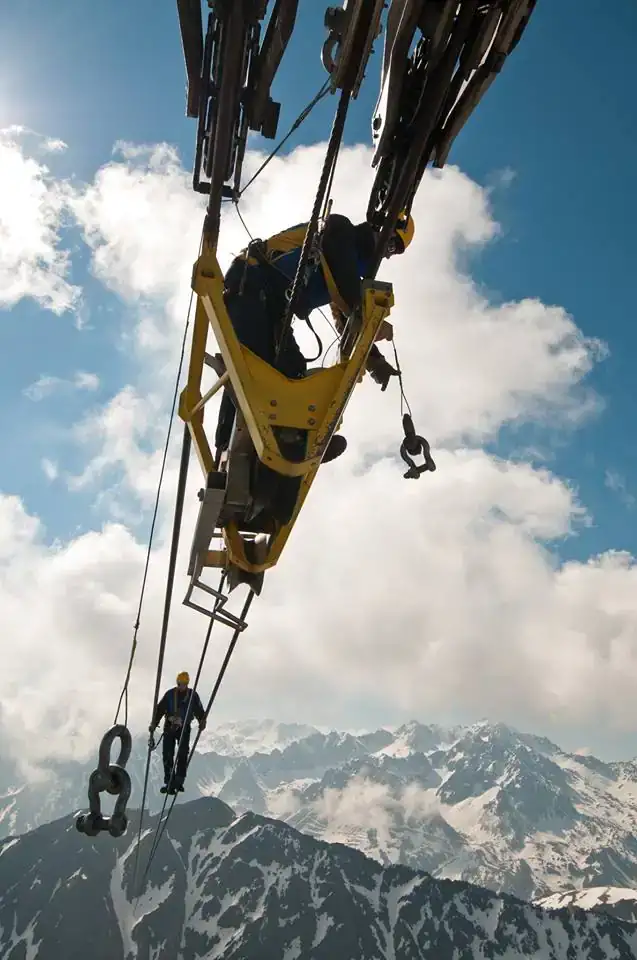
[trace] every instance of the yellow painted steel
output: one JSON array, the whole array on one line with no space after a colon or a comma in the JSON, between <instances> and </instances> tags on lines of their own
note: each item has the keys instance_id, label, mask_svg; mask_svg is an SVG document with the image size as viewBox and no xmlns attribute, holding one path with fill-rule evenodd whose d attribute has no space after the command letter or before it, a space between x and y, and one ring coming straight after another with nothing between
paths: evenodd
<instances>
[{"instance_id":1,"label":"yellow painted steel","mask_svg":"<svg viewBox=\"0 0 637 960\"><path fill-rule=\"evenodd\" d=\"M225 566L229 562L250 573L260 573L276 564L306 498L330 439L338 427L355 386L362 379L369 351L394 302L392 285L378 281L364 282L360 322L356 333L348 337L348 347L341 346L341 360L331 367L309 371L305 378L292 380L286 377L240 343L235 333L223 299L223 276L213 248L205 248L195 265L192 284L197 300L187 383L180 397L179 415L188 424L196 452L205 476L214 470L214 461L203 425L204 407L206 400L229 379L258 457L267 466L283 475L302 478L295 510L290 522L271 534L265 562L256 564L247 559L243 536L235 523L229 523L222 532L227 550L208 551L203 562L207 566ZM290 462L281 454L272 427L300 428L307 431L307 457L301 462ZM227 372L202 398L201 387L209 327L214 334Z\"/></svg>"}]
</instances>

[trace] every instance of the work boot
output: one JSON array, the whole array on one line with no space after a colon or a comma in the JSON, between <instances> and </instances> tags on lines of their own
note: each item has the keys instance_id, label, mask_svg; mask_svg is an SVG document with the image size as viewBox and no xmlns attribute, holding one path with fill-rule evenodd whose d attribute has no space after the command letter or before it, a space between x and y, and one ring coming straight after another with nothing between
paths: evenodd
<instances>
[{"instance_id":1,"label":"work boot","mask_svg":"<svg viewBox=\"0 0 637 960\"><path fill-rule=\"evenodd\" d=\"M332 461L342 455L345 451L347 447L347 442L345 437L341 434L337 434L332 436L327 446L325 454L322 460L322 463L326 463Z\"/></svg>"}]
</instances>

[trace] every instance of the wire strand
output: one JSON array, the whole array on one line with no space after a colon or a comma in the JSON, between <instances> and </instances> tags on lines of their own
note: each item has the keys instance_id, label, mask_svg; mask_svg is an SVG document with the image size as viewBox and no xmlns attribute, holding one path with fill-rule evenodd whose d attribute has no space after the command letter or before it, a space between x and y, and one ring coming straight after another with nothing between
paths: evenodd
<instances>
[{"instance_id":1,"label":"wire strand","mask_svg":"<svg viewBox=\"0 0 637 960\"><path fill-rule=\"evenodd\" d=\"M189 326L193 295L192 290L182 339L181 350L166 438L149 537L148 546L136 619L130 656L125 681L119 700L113 725L117 724L122 703L124 698L124 725L128 726L128 688L137 646L137 636L141 621L141 615L149 567L163 481L168 454L183 364L187 334Z\"/></svg>"},{"instance_id":2,"label":"wire strand","mask_svg":"<svg viewBox=\"0 0 637 960\"><path fill-rule=\"evenodd\" d=\"M396 368L398 376L400 391L401 415L403 415L405 406L411 418L412 414L412 411L404 390L402 371L400 365L396 346L393 338L391 339L394 355Z\"/></svg>"},{"instance_id":3,"label":"wire strand","mask_svg":"<svg viewBox=\"0 0 637 960\"><path fill-rule=\"evenodd\" d=\"M173 795L165 820L161 820L167 802L168 794L166 794L154 838L153 844L142 879L137 899L141 893L141 889L147 877L152 863L177 798L177 794ZM207 705L204 714L206 721L218 693L242 628L237 626L234 631ZM240 615L240 621L245 621L255 594L252 589L247 597ZM186 774L189 767L201 734L201 728L199 728L189 754L186 766ZM200 661L200 670L202 665L211 631L215 621L211 618L204 647ZM185 729L185 722L175 756L178 757L178 752ZM196 683L199 676L199 671L192 690L196 690ZM191 694L189 708L192 703L193 698ZM215 601L215 611L219 601Z\"/></svg>"},{"instance_id":4,"label":"wire strand","mask_svg":"<svg viewBox=\"0 0 637 960\"><path fill-rule=\"evenodd\" d=\"M137 876L139 853L150 769L152 750L150 737L148 745L138 832L138 838L133 875L133 885ZM173 532L171 554L176 553L177 516L179 509L179 495L182 484L182 475L187 471L187 462L190 446L190 435L187 424L184 424L184 436L180 468L180 478L178 486L178 501L175 508L175 522ZM190 325L194 293L191 289L183 336L171 416L171 427L174 418L178 388L182 373L188 332ZM163 660L165 648L165 633L167 629L167 613L170 607L172 585L170 581L167 585L167 592L162 635L158 657L158 663L153 708L154 712L163 666ZM203 248L204 232L202 228L197 256L201 256ZM185 478L183 484L185 486Z\"/></svg>"},{"instance_id":5,"label":"wire strand","mask_svg":"<svg viewBox=\"0 0 637 960\"><path fill-rule=\"evenodd\" d=\"M237 199L241 198L250 185L254 182L266 167L282 148L291 136L302 124L309 115L318 102L325 97L330 90L330 80L327 80L322 86L316 95L304 109L294 122L284 137L277 145L245 185L240 190Z\"/></svg>"}]
</instances>

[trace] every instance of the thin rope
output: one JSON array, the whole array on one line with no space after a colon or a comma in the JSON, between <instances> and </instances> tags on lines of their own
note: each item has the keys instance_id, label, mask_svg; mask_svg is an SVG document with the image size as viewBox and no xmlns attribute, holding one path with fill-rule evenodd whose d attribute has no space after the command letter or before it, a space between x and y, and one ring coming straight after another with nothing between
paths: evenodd
<instances>
[{"instance_id":1,"label":"thin rope","mask_svg":"<svg viewBox=\"0 0 637 960\"><path fill-rule=\"evenodd\" d=\"M236 627L229 645L204 714L207 722L210 711L218 693L241 631L241 627ZM174 794L165 819L159 822L156 829L154 842L140 886L140 890L136 899L141 895L141 889L148 875L152 861L167 825L169 818L177 798L177 794ZM244 621L255 595L254 591L250 590L240 615L240 620ZM201 733L201 729L199 729L189 753L186 769L187 773ZM163 813L168 795L166 794L160 818ZM215 620L211 620L210 631Z\"/></svg>"},{"instance_id":2,"label":"thin rope","mask_svg":"<svg viewBox=\"0 0 637 960\"><path fill-rule=\"evenodd\" d=\"M190 449L190 434L187 424L184 424L184 436L182 446L179 481L171 550L171 561L176 554L178 534L177 518L183 507L182 487L185 487L185 477ZM169 575L162 633L159 650L153 710L157 702L158 691L162 673L166 639L165 634L167 630L167 617L170 607L172 588L172 581ZM140 845L150 769L152 750L150 737L149 737L138 831L138 839L134 864L133 881L134 885L137 874ZM180 358L171 418L171 427L175 411L179 382L181 378L187 335L190 324L194 291L191 289ZM204 232L202 228L199 244L198 257L203 252Z\"/></svg>"},{"instance_id":3,"label":"thin rope","mask_svg":"<svg viewBox=\"0 0 637 960\"><path fill-rule=\"evenodd\" d=\"M323 85L313 99L304 109L294 122L283 139L281 140L255 173L239 192L237 199L241 198L250 185L254 182L269 163L279 152L291 136L301 125L309 115L316 104L327 95L330 89L330 79L323 84Z\"/></svg>"},{"instance_id":4,"label":"thin rope","mask_svg":"<svg viewBox=\"0 0 637 960\"><path fill-rule=\"evenodd\" d=\"M394 354L396 368L399 382L401 398L400 400L401 404L401 416L403 415L405 406L410 416L412 416L412 411L406 396L403 385L402 371L399 362L398 355L394 340L391 340Z\"/></svg>"},{"instance_id":5,"label":"thin rope","mask_svg":"<svg viewBox=\"0 0 637 960\"><path fill-rule=\"evenodd\" d=\"M134 632L127 672L115 715L114 726L118 723L122 700L124 700L124 725L128 726L128 688L137 646L137 636L141 621L141 615L149 567L155 528L168 453L183 364L187 334L189 327L193 296L192 290L182 340L180 357L164 450L150 531L144 571L136 620L134 626Z\"/></svg>"}]
</instances>

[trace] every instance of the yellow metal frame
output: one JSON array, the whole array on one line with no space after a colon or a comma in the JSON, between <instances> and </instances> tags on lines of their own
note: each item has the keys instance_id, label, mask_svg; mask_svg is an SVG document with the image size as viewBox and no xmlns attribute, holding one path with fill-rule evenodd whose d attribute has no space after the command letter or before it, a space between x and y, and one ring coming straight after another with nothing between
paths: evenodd
<instances>
[{"instance_id":1,"label":"yellow metal frame","mask_svg":"<svg viewBox=\"0 0 637 960\"><path fill-rule=\"evenodd\" d=\"M339 425L344 411L356 385L362 378L370 349L394 302L392 285L377 281L364 283L361 322L349 354L332 367L310 371L304 379L289 379L240 343L235 333L223 299L223 276L213 248L207 247L194 266L192 285L197 301L187 383L180 397L179 415L188 425L196 452L205 476L214 470L214 460L203 425L205 402L229 381L232 387L259 459L270 468L283 475L303 477L295 509L291 521L271 536L266 561L259 564L250 563L246 556L243 537L234 523L223 529L226 551L208 551L204 566L225 566L224 558L249 573L260 573L276 564L309 491L329 441ZM308 457L300 462L291 462L281 455L272 427L300 428L308 431ZM227 371L203 397L201 391L208 331L212 328Z\"/></svg>"}]
</instances>

